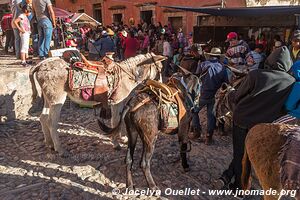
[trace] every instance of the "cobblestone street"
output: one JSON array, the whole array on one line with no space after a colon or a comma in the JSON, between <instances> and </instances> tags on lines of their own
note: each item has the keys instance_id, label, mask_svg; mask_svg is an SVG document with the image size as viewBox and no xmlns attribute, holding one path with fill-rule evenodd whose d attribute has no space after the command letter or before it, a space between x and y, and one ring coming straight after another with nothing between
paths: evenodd
<instances>
[{"instance_id":1,"label":"cobblestone street","mask_svg":"<svg viewBox=\"0 0 300 200\"><path fill-rule=\"evenodd\" d=\"M91 109L85 109L72 105L71 108L64 107L59 128L60 138L64 147L71 152L71 156L67 158L61 158L56 154L45 148L40 124L37 117L33 117L0 125L0 193L1 199L71 199L127 199L123 196L112 196L111 190L118 187L123 193L125 189L125 166L124 162L127 146L123 145L120 151L113 150L110 140L100 134ZM190 172L184 173L181 166L176 136L161 135L158 139L151 167L155 180L162 191L166 188L179 189L190 188L208 192L213 187L212 183L221 173L229 163L231 159L231 142L229 137L216 136L214 146L207 146L203 144L192 144L192 150L189 154L189 160L191 168ZM233 197L203 195L199 196L163 196L160 198L175 199L233 199ZM134 174L134 180L137 188L146 188L146 183L142 171L136 162L133 167L138 170ZM141 144L138 144L135 155L138 162L141 155ZM137 199L145 199L146 197L141 196ZM155 200L159 197L151 197Z\"/></svg>"}]
</instances>

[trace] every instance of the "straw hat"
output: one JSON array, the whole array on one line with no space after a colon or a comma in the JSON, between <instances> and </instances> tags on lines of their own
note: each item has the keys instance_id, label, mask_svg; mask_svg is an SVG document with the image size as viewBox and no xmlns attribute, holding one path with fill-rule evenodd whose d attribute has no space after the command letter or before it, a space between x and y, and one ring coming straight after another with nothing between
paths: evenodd
<instances>
[{"instance_id":1,"label":"straw hat","mask_svg":"<svg viewBox=\"0 0 300 200\"><path fill-rule=\"evenodd\" d=\"M113 32L110 28L107 28L107 34L110 36L114 36L115 32L114 34L114 30Z\"/></svg>"},{"instance_id":2,"label":"straw hat","mask_svg":"<svg viewBox=\"0 0 300 200\"><path fill-rule=\"evenodd\" d=\"M224 54L221 53L221 49L219 48L213 47L215 48L212 48L210 53L204 53L211 56L220 56Z\"/></svg>"}]
</instances>

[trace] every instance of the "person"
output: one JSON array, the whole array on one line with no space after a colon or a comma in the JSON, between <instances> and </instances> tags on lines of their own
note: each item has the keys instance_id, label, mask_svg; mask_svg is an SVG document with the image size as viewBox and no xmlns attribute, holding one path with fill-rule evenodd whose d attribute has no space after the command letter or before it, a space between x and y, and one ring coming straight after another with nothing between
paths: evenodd
<instances>
[{"instance_id":1,"label":"person","mask_svg":"<svg viewBox=\"0 0 300 200\"><path fill-rule=\"evenodd\" d=\"M200 55L198 51L198 47L195 45L193 45L190 49L190 53L184 56L181 61L180 64L181 67L185 69L194 74L195 74L198 66L198 62L204 60L201 55Z\"/></svg>"},{"instance_id":2,"label":"person","mask_svg":"<svg viewBox=\"0 0 300 200\"><path fill-rule=\"evenodd\" d=\"M257 39L256 41L256 45L260 44L263 45L263 51L265 51L267 47L268 44L264 33L261 33Z\"/></svg>"},{"instance_id":3,"label":"person","mask_svg":"<svg viewBox=\"0 0 300 200\"><path fill-rule=\"evenodd\" d=\"M276 41L275 40L274 45L272 49L273 52L274 50L283 46L281 41Z\"/></svg>"},{"instance_id":4,"label":"person","mask_svg":"<svg viewBox=\"0 0 300 200\"><path fill-rule=\"evenodd\" d=\"M96 39L96 35L95 31L91 30L87 33L88 41L88 48L89 52L88 56L89 60L95 61L99 61L100 60L100 56L99 52L100 50L98 45L97 47Z\"/></svg>"},{"instance_id":5,"label":"person","mask_svg":"<svg viewBox=\"0 0 300 200\"><path fill-rule=\"evenodd\" d=\"M111 52L115 52L115 45L113 39L108 35L107 31L103 30L105 31L102 31L102 36L100 40L99 41L99 45L96 46L99 46L99 53L101 58L102 58L107 54L105 53ZM111 35L111 32L110 33Z\"/></svg>"},{"instance_id":6,"label":"person","mask_svg":"<svg viewBox=\"0 0 300 200\"><path fill-rule=\"evenodd\" d=\"M163 53L163 44L165 39L165 35L163 34L161 34L159 38L161 38L155 41L155 45L153 49L154 52L158 55L162 55Z\"/></svg>"},{"instance_id":7,"label":"person","mask_svg":"<svg viewBox=\"0 0 300 200\"><path fill-rule=\"evenodd\" d=\"M248 71L251 71L259 68L260 65L263 60L263 58L261 54L264 48L262 44L258 44L250 43L249 46L251 50L246 56L246 63Z\"/></svg>"},{"instance_id":8,"label":"person","mask_svg":"<svg viewBox=\"0 0 300 200\"><path fill-rule=\"evenodd\" d=\"M14 44L13 46L14 40L14 36L13 32L12 25L13 14L11 13L6 13L8 14L4 14L1 20L1 27L5 35L6 39L5 45L4 49L6 53L9 53L8 50L13 48Z\"/></svg>"},{"instance_id":9,"label":"person","mask_svg":"<svg viewBox=\"0 0 300 200\"><path fill-rule=\"evenodd\" d=\"M9 4L11 9L11 11L13 16L11 26L12 26L15 40L14 46L15 54L17 59L20 59L20 42L21 44L20 34L18 29L15 25L14 20L18 18L18 17L21 13L21 11L20 6L19 6L22 1L23 0L10 0Z\"/></svg>"},{"instance_id":10,"label":"person","mask_svg":"<svg viewBox=\"0 0 300 200\"><path fill-rule=\"evenodd\" d=\"M136 56L137 52L137 51L139 48L139 44L138 40L134 37L134 32L132 31L130 31L128 35L129 37L126 38L124 42L123 46L125 50L124 55L125 59Z\"/></svg>"},{"instance_id":11,"label":"person","mask_svg":"<svg viewBox=\"0 0 300 200\"><path fill-rule=\"evenodd\" d=\"M148 33L148 31L145 31L143 34L143 40L141 46L142 53L144 54L148 53L150 45L150 39Z\"/></svg>"},{"instance_id":12,"label":"person","mask_svg":"<svg viewBox=\"0 0 300 200\"><path fill-rule=\"evenodd\" d=\"M167 57L168 58L161 63L163 64L162 73L163 79L164 81L168 79L167 78L171 76L172 72L171 73L171 68L170 64L173 56L173 51L171 46L169 37L165 37L163 44L163 56Z\"/></svg>"},{"instance_id":13,"label":"person","mask_svg":"<svg viewBox=\"0 0 300 200\"><path fill-rule=\"evenodd\" d=\"M295 84L294 84L292 89L285 103L285 107L287 111L290 116L300 119L300 79L300 61L296 61L292 66L290 72L291 70L291 73L296 80Z\"/></svg>"},{"instance_id":14,"label":"person","mask_svg":"<svg viewBox=\"0 0 300 200\"><path fill-rule=\"evenodd\" d=\"M14 23L15 25L18 29L20 33L21 43L20 54L21 52L21 63L23 66L27 66L29 64L25 61L28 57L29 43L31 30L30 25L29 19L26 17L30 15L30 12L27 4L25 4L22 8L22 14L20 14L18 18L14 20Z\"/></svg>"},{"instance_id":15,"label":"person","mask_svg":"<svg viewBox=\"0 0 300 200\"><path fill-rule=\"evenodd\" d=\"M295 80L291 75L287 73L291 69L292 62L288 48L285 46L277 49L271 53L264 63L264 69L260 69L249 72L245 79L240 86L237 91L233 94L235 106L233 113L233 158L228 169L224 171L221 177L217 181L217 183L223 186L228 185L230 189L241 189L242 160L244 152L245 140L249 129L250 129L257 124L262 123L268 123L272 122L285 114L284 109L284 104L290 92ZM230 182L234 176L234 183Z\"/></svg>"},{"instance_id":16,"label":"person","mask_svg":"<svg viewBox=\"0 0 300 200\"><path fill-rule=\"evenodd\" d=\"M38 28L39 40L38 44L39 48L39 56L41 60L42 60L48 57L48 54L50 49L50 45L52 37L53 28L55 28L56 24L55 13L54 13L52 5L51 0L33 0L32 2L33 10L37 19L38 23Z\"/></svg>"},{"instance_id":17,"label":"person","mask_svg":"<svg viewBox=\"0 0 300 200\"><path fill-rule=\"evenodd\" d=\"M248 47L244 44L242 44L246 42L240 41L238 39L238 34L235 32L230 32L227 36L227 38L226 42L229 42L229 46L226 52L226 56L228 57L229 64L234 67L237 67L245 64L245 59L246 55L248 52Z\"/></svg>"},{"instance_id":18,"label":"person","mask_svg":"<svg viewBox=\"0 0 300 200\"><path fill-rule=\"evenodd\" d=\"M290 50L291 57L294 63L295 62L297 61L300 60L300 30L295 30L292 37L292 44Z\"/></svg>"},{"instance_id":19,"label":"person","mask_svg":"<svg viewBox=\"0 0 300 200\"><path fill-rule=\"evenodd\" d=\"M217 48L212 48L211 52L206 54L209 56L208 60L203 62L199 64L197 69L196 74L200 76L200 80L202 84L201 86L199 103L199 107L192 110L193 115L192 122L193 138L200 138L201 134L201 126L199 117L199 113L206 105L207 109L207 132L205 142L208 145L212 144L213 140L212 138L216 123L216 119L213 113L213 109L215 102L215 95L217 91L221 86L224 82L228 83L228 77L227 72L225 68L220 61L221 53L221 49Z\"/></svg>"}]
</instances>

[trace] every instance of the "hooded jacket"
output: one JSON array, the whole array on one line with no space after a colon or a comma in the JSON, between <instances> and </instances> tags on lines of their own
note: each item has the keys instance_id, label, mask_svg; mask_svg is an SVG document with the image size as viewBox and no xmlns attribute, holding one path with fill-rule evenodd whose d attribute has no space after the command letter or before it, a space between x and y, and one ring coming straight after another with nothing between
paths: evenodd
<instances>
[{"instance_id":1,"label":"hooded jacket","mask_svg":"<svg viewBox=\"0 0 300 200\"><path fill-rule=\"evenodd\" d=\"M300 61L298 61L294 63L291 69L291 71L296 80L285 104L287 110L289 114L299 119L300 117Z\"/></svg>"},{"instance_id":2,"label":"hooded jacket","mask_svg":"<svg viewBox=\"0 0 300 200\"><path fill-rule=\"evenodd\" d=\"M264 65L264 69L251 70L235 94L235 106L233 114L233 119L235 124L243 128L248 129L259 123L269 123L285 114L284 109L284 105L295 81L294 77L293 77L287 73L291 69L292 62L288 48L284 46L275 50L267 59Z\"/></svg>"}]
</instances>

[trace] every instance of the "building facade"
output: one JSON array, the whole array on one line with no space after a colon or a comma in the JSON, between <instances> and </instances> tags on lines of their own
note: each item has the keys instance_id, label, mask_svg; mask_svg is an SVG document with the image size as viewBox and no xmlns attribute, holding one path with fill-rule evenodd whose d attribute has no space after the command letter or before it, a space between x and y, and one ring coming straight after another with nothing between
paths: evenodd
<instances>
[{"instance_id":1,"label":"building facade","mask_svg":"<svg viewBox=\"0 0 300 200\"><path fill-rule=\"evenodd\" d=\"M245 7L247 3L243 0L209 0L203 1L171 0L56 0L56 6L67 10L74 13L79 13L84 12L86 13L105 25L113 23L120 23L121 21L125 24L129 24L129 20L133 20L137 24L143 20L147 22L156 24L160 21L163 26L169 23L176 29L181 27L185 33L193 31L193 26L197 25L200 14L164 8L163 5L172 6L203 7L201 6L222 6L222 2L225 7Z\"/></svg>"}]
</instances>

